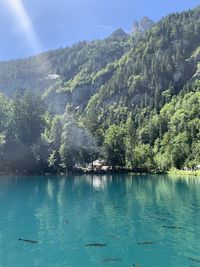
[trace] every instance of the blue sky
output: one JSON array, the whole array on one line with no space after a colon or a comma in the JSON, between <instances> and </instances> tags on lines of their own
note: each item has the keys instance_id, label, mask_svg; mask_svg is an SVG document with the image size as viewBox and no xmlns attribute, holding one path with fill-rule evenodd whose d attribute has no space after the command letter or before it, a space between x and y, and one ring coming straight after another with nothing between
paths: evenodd
<instances>
[{"instance_id":1,"label":"blue sky","mask_svg":"<svg viewBox=\"0 0 200 267\"><path fill-rule=\"evenodd\" d=\"M144 16L148 16L154 20L157 21L164 16L170 13L189 9L200 5L200 0L0 0L0 60L5 60L23 57L35 54L38 52L67 46L82 40L89 40L103 38L111 34L114 29L121 28L128 32L131 30L131 26L134 20L139 20Z\"/></svg>"}]
</instances>

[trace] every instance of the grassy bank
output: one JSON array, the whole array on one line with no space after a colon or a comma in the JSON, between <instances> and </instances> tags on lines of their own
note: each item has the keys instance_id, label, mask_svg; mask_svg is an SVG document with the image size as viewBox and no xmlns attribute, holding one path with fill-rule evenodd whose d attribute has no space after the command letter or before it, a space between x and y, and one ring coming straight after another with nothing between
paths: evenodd
<instances>
[{"instance_id":1,"label":"grassy bank","mask_svg":"<svg viewBox=\"0 0 200 267\"><path fill-rule=\"evenodd\" d=\"M184 170L172 169L167 173L170 175L178 175L193 176L200 176L200 170Z\"/></svg>"}]
</instances>

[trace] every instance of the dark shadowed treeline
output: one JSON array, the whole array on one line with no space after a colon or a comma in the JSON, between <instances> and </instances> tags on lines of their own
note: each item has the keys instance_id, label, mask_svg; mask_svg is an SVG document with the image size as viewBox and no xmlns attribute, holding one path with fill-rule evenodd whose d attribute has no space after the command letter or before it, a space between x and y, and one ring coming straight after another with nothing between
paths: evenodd
<instances>
[{"instance_id":1,"label":"dark shadowed treeline","mask_svg":"<svg viewBox=\"0 0 200 267\"><path fill-rule=\"evenodd\" d=\"M83 165L91 161L91 157L97 154L97 148L90 134L85 128L78 124L71 114L67 112L63 115L57 115L53 116L46 112L44 102L39 97L27 92L22 96L16 95L12 98L8 98L2 94L0 96L0 171L3 173L11 173L15 172L22 173L39 173L50 172L54 173L64 171L71 171L79 164Z\"/></svg>"}]
</instances>

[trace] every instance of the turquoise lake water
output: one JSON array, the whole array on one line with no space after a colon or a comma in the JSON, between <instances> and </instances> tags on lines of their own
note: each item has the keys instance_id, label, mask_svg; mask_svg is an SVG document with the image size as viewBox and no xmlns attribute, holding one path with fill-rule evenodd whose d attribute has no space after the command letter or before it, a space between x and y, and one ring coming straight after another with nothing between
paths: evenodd
<instances>
[{"instance_id":1,"label":"turquoise lake water","mask_svg":"<svg viewBox=\"0 0 200 267\"><path fill-rule=\"evenodd\" d=\"M193 177L176 180L165 176L134 176L130 175L112 176L102 176L43 177L0 177L0 267L29 267L33 266L50 267L83 267L118 266L123 267L127 266L154 267L183 267L200 266L200 178ZM36 241L39 243L30 243L19 239Z\"/></svg>"}]
</instances>

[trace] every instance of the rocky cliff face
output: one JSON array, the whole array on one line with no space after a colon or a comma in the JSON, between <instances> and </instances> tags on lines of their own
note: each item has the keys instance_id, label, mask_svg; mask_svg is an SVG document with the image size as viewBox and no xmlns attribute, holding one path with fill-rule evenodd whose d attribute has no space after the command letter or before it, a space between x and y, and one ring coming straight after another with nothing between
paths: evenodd
<instances>
[{"instance_id":1,"label":"rocky cliff face","mask_svg":"<svg viewBox=\"0 0 200 267\"><path fill-rule=\"evenodd\" d=\"M155 23L153 23L155 22L146 16L142 18L140 22L134 21L133 24L131 33L134 35L141 34L147 31L153 27Z\"/></svg>"}]
</instances>

